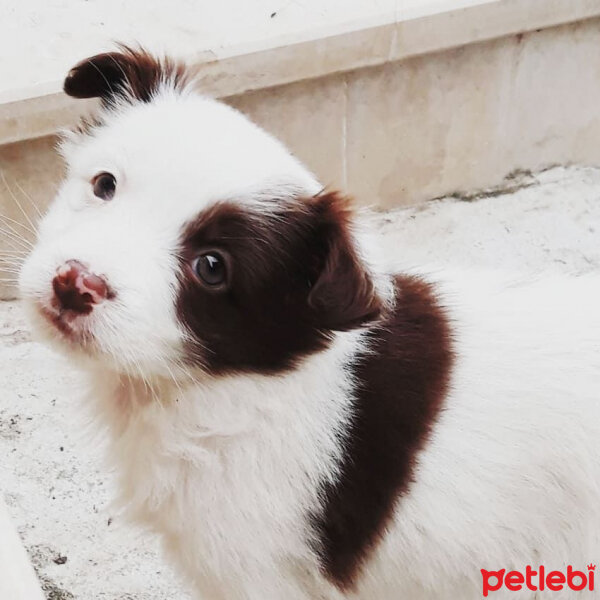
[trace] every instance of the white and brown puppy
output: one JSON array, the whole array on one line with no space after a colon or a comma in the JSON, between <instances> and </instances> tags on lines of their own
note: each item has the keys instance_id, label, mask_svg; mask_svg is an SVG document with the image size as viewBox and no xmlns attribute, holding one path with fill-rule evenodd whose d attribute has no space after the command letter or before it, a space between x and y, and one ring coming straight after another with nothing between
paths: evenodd
<instances>
[{"instance_id":1,"label":"white and brown puppy","mask_svg":"<svg viewBox=\"0 0 600 600\"><path fill-rule=\"evenodd\" d=\"M42 224L36 247L21 271L21 292L36 329L89 373L91 401L111 435L112 458L120 474L122 500L132 518L161 534L168 554L204 600L465 599L482 597L482 569L564 568L567 563L580 568L600 558L600 275L515 282L482 273L393 274L378 266L376 245L339 194L321 192L321 185L281 144L230 107L197 94L182 66L125 48L82 61L68 74L64 90L73 97L101 97L103 106L97 118L67 135L62 146L69 172ZM535 593L524 587L510 598L533 598Z\"/></svg>"}]
</instances>

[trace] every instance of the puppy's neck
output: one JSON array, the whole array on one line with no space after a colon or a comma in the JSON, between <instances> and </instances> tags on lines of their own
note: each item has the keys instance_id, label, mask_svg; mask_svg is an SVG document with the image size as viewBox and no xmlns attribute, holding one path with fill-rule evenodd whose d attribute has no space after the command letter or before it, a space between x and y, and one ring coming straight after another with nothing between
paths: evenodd
<instances>
[{"instance_id":1,"label":"puppy's neck","mask_svg":"<svg viewBox=\"0 0 600 600\"><path fill-rule=\"evenodd\" d=\"M102 371L92 372L92 405L109 434L108 461L118 472L120 494L116 504L125 508L136 521L153 525L172 502L182 480L203 482L194 497L197 503L205 489L208 495L202 501L212 506L213 490L220 489L223 495L240 495L243 491L226 487L233 481L244 485L244 494L259 494L264 481L270 481L274 473L288 481L303 505L311 505L317 500L304 497L318 492L308 482L326 479L334 472L342 451L340 443L352 414L351 377L343 367L352 360L360 343L361 333L349 332L336 336L329 348L306 359L293 370L277 375L235 374L188 382L159 379L151 383ZM224 470L230 471L230 477L223 477ZM256 484L260 489L248 490Z\"/></svg>"},{"instance_id":2,"label":"puppy's neck","mask_svg":"<svg viewBox=\"0 0 600 600\"><path fill-rule=\"evenodd\" d=\"M292 369L275 375L266 375L254 373L236 373L215 377L200 373L173 373L173 377L136 377L101 368L91 370L91 395L96 411L115 436L133 434L129 429L143 422L150 428L175 427L176 423L189 425L202 430L207 438L211 435L225 439L244 432L263 430L269 426L280 427L283 421L295 422L306 421L314 426L319 419L329 420L329 426L335 426L335 421L341 419L349 399L350 381L344 366L352 359L361 344L362 333L354 331L336 334L331 344L327 349L306 358Z\"/></svg>"}]
</instances>

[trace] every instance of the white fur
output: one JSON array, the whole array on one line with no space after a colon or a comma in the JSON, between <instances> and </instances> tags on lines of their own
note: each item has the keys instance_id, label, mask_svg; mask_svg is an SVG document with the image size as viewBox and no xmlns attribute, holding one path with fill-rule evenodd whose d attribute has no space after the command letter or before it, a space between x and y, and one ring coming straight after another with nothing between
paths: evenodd
<instances>
[{"instance_id":1,"label":"white fur","mask_svg":"<svg viewBox=\"0 0 600 600\"><path fill-rule=\"evenodd\" d=\"M392 571L397 579L386 595L370 591L363 598L482 598L480 570L524 570L527 564L562 570L569 564L583 570L591 561L595 565L600 549L600 313L597 309L600 293L600 276L594 274L577 278L554 276L531 280L506 278L505 274L474 272L437 274L440 292L454 322L457 363L451 380L451 390L431 440L422 453L411 493L399 503L393 530L383 543L367 578L374 589ZM533 592L503 592L489 597L534 598ZM553 592L551 597L583 597L584 592Z\"/></svg>"},{"instance_id":2,"label":"white fur","mask_svg":"<svg viewBox=\"0 0 600 600\"><path fill-rule=\"evenodd\" d=\"M482 597L480 569L523 568L530 564L562 569L566 563L582 568L600 556L600 275L513 282L498 275L473 272L431 274L452 321L457 358L449 394L431 440L421 453L410 493L399 501L392 525L367 565L356 594L342 594L322 577L311 544L305 515L319 506L318 485L335 477L342 435L353 408L352 381L346 367L363 347L363 331L337 334L330 348L305 360L295 371L284 375L233 375L216 378L181 366L182 346L186 335L175 315L177 247L183 225L211 203L226 199L255 204L318 192L320 185L279 143L230 108L189 92L178 94L165 87L151 104L124 105L104 115L105 124L90 135L70 136L63 149L69 167L68 176L41 227L39 240L21 275L21 292L36 327L46 338L78 360L90 375L90 402L111 436L111 458L121 475L121 502L132 518L162 534L167 552L204 600L338 600L345 597L373 600L469 599ZM54 271L69 258L85 262L118 290L117 300L98 305L86 320L97 341L83 352L63 341L39 314L39 305L49 301ZM390 278L377 268L377 246L369 235L356 231L358 248L382 292L391 303ZM118 183L115 198L108 203L94 198L89 181L99 170L115 173ZM531 593L512 593L507 598L532 598Z\"/></svg>"}]
</instances>

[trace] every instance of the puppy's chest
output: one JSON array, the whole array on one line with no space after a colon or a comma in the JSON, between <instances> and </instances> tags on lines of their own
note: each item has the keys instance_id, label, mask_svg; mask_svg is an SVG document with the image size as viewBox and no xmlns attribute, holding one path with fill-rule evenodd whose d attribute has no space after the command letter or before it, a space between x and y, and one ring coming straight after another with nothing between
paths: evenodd
<instances>
[{"instance_id":1,"label":"puppy's chest","mask_svg":"<svg viewBox=\"0 0 600 600\"><path fill-rule=\"evenodd\" d=\"M120 479L121 501L133 518L162 533L173 550L181 555L192 555L206 565L212 565L215 570L248 568L248 562L264 566L274 559L302 560L310 554L308 518L318 503L318 481L324 476L331 458L322 441L318 443L297 433L306 430L298 420L280 419L280 415L236 414L233 410L224 421L225 414L208 416L192 404L175 403L165 409L150 403L131 413L114 440Z\"/></svg>"}]
</instances>

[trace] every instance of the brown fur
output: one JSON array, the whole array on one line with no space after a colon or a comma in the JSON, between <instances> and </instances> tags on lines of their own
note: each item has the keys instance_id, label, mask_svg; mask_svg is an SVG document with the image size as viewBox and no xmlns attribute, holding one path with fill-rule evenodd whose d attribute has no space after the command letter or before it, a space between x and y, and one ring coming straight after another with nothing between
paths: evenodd
<instances>
[{"instance_id":1,"label":"brown fur","mask_svg":"<svg viewBox=\"0 0 600 600\"><path fill-rule=\"evenodd\" d=\"M111 104L116 98L149 102L161 83L170 80L175 88L182 88L186 83L188 78L185 66L167 58L158 59L143 49L135 49L121 44L120 51L99 54L85 59L72 68L64 82L63 89L68 95L78 98L101 98L105 104Z\"/></svg>"},{"instance_id":2,"label":"brown fur","mask_svg":"<svg viewBox=\"0 0 600 600\"><path fill-rule=\"evenodd\" d=\"M281 202L280 206L275 205L273 214L264 213L232 203L221 203L202 213L184 231L181 246L181 286L177 307L179 317L194 337L189 346L190 360L199 362L213 373L225 370L247 370L270 373L293 367L299 358L328 346L330 331L352 329L378 317L382 306L369 277L355 254L349 231L349 212L346 200L338 194L326 193L307 199ZM203 250L218 250L228 262L229 281L216 289L207 288L195 278L190 266L193 260Z\"/></svg>"},{"instance_id":3,"label":"brown fur","mask_svg":"<svg viewBox=\"0 0 600 600\"><path fill-rule=\"evenodd\" d=\"M371 554L391 517L396 503L408 489L419 451L427 437L438 414L447 389L452 360L451 339L449 324L431 286L419 278L397 276L397 300L395 308L370 334L370 351L360 358L352 368L357 386L354 421L347 437L344 457L340 466L341 475L337 482L326 484L322 491L325 501L324 511L313 518L323 570L329 579L343 590L351 589L357 581L361 567Z\"/></svg>"}]
</instances>

